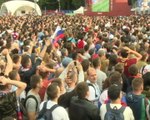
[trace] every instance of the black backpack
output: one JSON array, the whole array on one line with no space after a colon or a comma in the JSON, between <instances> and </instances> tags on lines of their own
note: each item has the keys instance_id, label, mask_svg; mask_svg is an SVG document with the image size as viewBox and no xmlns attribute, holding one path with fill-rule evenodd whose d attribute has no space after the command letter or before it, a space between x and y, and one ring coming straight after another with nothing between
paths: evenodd
<instances>
[{"instance_id":1,"label":"black backpack","mask_svg":"<svg viewBox=\"0 0 150 120\"><path fill-rule=\"evenodd\" d=\"M46 108L47 104L47 102L45 102L43 107L39 114L39 117L38 115L37 120L53 120L52 111L60 105L57 104L54 105L49 109Z\"/></svg>"},{"instance_id":2,"label":"black backpack","mask_svg":"<svg viewBox=\"0 0 150 120\"><path fill-rule=\"evenodd\" d=\"M115 105L113 109L110 107L110 104L106 104L107 111L105 115L104 120L124 120L123 111L124 113L125 107L122 106L120 109L117 109L117 107Z\"/></svg>"},{"instance_id":3,"label":"black backpack","mask_svg":"<svg viewBox=\"0 0 150 120\"><path fill-rule=\"evenodd\" d=\"M36 102L36 112L38 109L38 101L34 95L30 95L28 96L24 99L21 99L20 104L19 102L21 112L23 116L23 120L28 120L28 116L26 108L26 103L29 98L31 98L35 100Z\"/></svg>"}]
</instances>

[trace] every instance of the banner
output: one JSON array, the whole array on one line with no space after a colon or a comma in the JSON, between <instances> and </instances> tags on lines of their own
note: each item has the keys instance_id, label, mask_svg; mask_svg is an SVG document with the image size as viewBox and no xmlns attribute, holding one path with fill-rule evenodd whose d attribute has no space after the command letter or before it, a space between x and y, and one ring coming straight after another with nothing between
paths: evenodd
<instances>
[{"instance_id":1,"label":"banner","mask_svg":"<svg viewBox=\"0 0 150 120\"><path fill-rule=\"evenodd\" d=\"M92 12L109 12L110 10L110 0L92 0Z\"/></svg>"}]
</instances>

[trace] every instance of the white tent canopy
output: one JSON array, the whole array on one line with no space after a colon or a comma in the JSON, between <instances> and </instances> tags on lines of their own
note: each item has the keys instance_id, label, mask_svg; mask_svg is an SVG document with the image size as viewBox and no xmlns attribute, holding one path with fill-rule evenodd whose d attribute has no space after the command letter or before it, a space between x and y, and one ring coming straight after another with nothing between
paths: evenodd
<instances>
[{"instance_id":1,"label":"white tent canopy","mask_svg":"<svg viewBox=\"0 0 150 120\"><path fill-rule=\"evenodd\" d=\"M26 14L30 14L33 13L37 15L41 15L41 13L42 15L41 10L39 6L35 1L35 3L33 2L28 1L24 0L11 0L13 1L9 1L2 4L1 9L1 15L9 14L18 16Z\"/></svg>"},{"instance_id":2,"label":"white tent canopy","mask_svg":"<svg viewBox=\"0 0 150 120\"><path fill-rule=\"evenodd\" d=\"M84 14L84 7L82 5L81 7L73 12L75 14Z\"/></svg>"}]
</instances>

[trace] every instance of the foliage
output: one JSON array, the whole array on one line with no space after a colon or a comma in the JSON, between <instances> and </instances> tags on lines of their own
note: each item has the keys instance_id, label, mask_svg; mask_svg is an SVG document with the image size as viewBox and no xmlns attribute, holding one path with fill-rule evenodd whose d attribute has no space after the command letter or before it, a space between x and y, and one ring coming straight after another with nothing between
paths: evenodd
<instances>
[{"instance_id":1,"label":"foliage","mask_svg":"<svg viewBox=\"0 0 150 120\"><path fill-rule=\"evenodd\" d=\"M75 9L77 9L81 7L81 6L85 6L85 0L72 0L72 3Z\"/></svg>"},{"instance_id":2,"label":"foliage","mask_svg":"<svg viewBox=\"0 0 150 120\"><path fill-rule=\"evenodd\" d=\"M47 8L46 9L54 10L58 9L58 1L56 0L39 0L38 4L40 5L41 9L45 10L43 9Z\"/></svg>"},{"instance_id":3,"label":"foliage","mask_svg":"<svg viewBox=\"0 0 150 120\"><path fill-rule=\"evenodd\" d=\"M0 0L0 5L1 7L2 3L6 2L6 0Z\"/></svg>"},{"instance_id":4,"label":"foliage","mask_svg":"<svg viewBox=\"0 0 150 120\"><path fill-rule=\"evenodd\" d=\"M81 6L84 6L85 2L85 0L60 0L60 5L62 10L73 10L77 9ZM42 9L45 9L45 6L47 9L54 10L55 10L59 8L59 4L58 0L39 0L38 4L39 4Z\"/></svg>"},{"instance_id":5,"label":"foliage","mask_svg":"<svg viewBox=\"0 0 150 120\"><path fill-rule=\"evenodd\" d=\"M85 4L85 0L60 0L61 11L62 10L74 10L79 8L80 6L84 6ZM39 3L40 8L43 10L47 9L48 10L55 10L59 8L59 4L58 0L39 0L38 5ZM0 5L4 2L8 1L10 0L0 0ZM34 3L34 0L30 0L28 1L33 1Z\"/></svg>"}]
</instances>

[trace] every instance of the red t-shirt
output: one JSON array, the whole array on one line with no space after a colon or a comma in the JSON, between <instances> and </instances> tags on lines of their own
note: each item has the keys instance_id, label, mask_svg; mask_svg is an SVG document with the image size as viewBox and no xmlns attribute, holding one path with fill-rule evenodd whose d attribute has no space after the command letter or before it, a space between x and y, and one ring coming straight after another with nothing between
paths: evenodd
<instances>
[{"instance_id":1,"label":"red t-shirt","mask_svg":"<svg viewBox=\"0 0 150 120\"><path fill-rule=\"evenodd\" d=\"M117 61L120 63L123 63L124 65L124 73L128 78L130 75L128 71L128 68L132 65L137 63L137 59L135 58L134 58L123 60L120 58L119 57Z\"/></svg>"},{"instance_id":2,"label":"red t-shirt","mask_svg":"<svg viewBox=\"0 0 150 120\"><path fill-rule=\"evenodd\" d=\"M44 100L44 96L47 88L48 86L51 82L51 80L43 80L43 85L39 92L39 94L42 102Z\"/></svg>"},{"instance_id":3,"label":"red t-shirt","mask_svg":"<svg viewBox=\"0 0 150 120\"><path fill-rule=\"evenodd\" d=\"M85 40L79 40L77 44L77 47L80 49L84 48L84 44L85 46L84 41Z\"/></svg>"}]
</instances>

